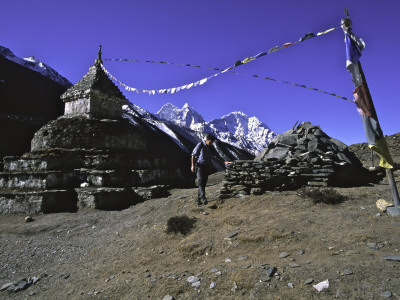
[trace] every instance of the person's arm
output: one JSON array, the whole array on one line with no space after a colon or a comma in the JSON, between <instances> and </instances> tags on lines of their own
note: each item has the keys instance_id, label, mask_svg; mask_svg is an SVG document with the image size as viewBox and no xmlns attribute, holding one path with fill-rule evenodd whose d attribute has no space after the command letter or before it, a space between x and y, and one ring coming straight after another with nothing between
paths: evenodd
<instances>
[{"instance_id":1,"label":"person's arm","mask_svg":"<svg viewBox=\"0 0 400 300\"><path fill-rule=\"evenodd\" d=\"M194 172L195 172L195 156L197 156L200 154L198 153L200 150L200 145L202 144L198 143L194 149L191 155L191 171Z\"/></svg>"},{"instance_id":2,"label":"person's arm","mask_svg":"<svg viewBox=\"0 0 400 300\"><path fill-rule=\"evenodd\" d=\"M191 171L194 172L195 172L194 161L194 156L191 156Z\"/></svg>"}]
</instances>

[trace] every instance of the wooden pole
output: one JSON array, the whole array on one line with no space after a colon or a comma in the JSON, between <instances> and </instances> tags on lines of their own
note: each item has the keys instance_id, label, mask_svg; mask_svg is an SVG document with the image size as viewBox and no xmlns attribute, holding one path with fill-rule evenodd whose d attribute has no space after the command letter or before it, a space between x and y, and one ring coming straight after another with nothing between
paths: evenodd
<instances>
[{"instance_id":1,"label":"wooden pole","mask_svg":"<svg viewBox=\"0 0 400 300\"><path fill-rule=\"evenodd\" d=\"M390 187L392 192L392 196L394 203L395 207L400 207L400 203L399 196L395 180L394 181L393 170L391 169L386 169L386 172Z\"/></svg>"},{"instance_id":2,"label":"wooden pole","mask_svg":"<svg viewBox=\"0 0 400 300\"><path fill-rule=\"evenodd\" d=\"M389 183L390 186L395 207L400 207L399 195L398 192L395 180L394 181L393 170L391 169L386 169L386 172ZM350 32L351 32L351 28L352 22L349 16L349 12L346 8L345 13L346 17L341 20L342 27L345 33ZM358 61L358 65L361 77L364 85L371 98L371 94L366 81L364 72L363 71L360 61ZM374 107L372 103L373 114L375 115L377 123L379 124L377 114ZM371 153L372 162L373 158Z\"/></svg>"},{"instance_id":3,"label":"wooden pole","mask_svg":"<svg viewBox=\"0 0 400 300\"><path fill-rule=\"evenodd\" d=\"M371 150L371 167L374 168L375 168L374 163L374 152L375 151Z\"/></svg>"}]
</instances>

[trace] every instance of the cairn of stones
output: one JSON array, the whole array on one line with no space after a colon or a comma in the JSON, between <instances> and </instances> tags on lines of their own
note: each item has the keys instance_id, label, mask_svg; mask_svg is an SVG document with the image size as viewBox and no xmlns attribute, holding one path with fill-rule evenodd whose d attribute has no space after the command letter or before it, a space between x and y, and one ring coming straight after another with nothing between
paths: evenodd
<instances>
[{"instance_id":1,"label":"cairn of stones","mask_svg":"<svg viewBox=\"0 0 400 300\"><path fill-rule=\"evenodd\" d=\"M139 118L132 121L122 118L122 106L128 102L119 89L114 85L101 68L101 50L99 56L86 75L77 83L66 91L61 97L65 104L64 115L48 123L35 133L31 143L31 151L19 157L4 157L4 170L0 175L0 213L74 212L83 207L95 208L108 210L115 209L123 209L144 200L165 194L169 185L185 185L187 179L181 173L187 166L182 166L179 147L166 135Z\"/></svg>"},{"instance_id":2,"label":"cairn of stones","mask_svg":"<svg viewBox=\"0 0 400 300\"><path fill-rule=\"evenodd\" d=\"M240 194L262 194L266 191L292 190L305 186L317 187L340 186L356 186L367 184L372 177L369 171L361 166L362 164L352 151L351 153L346 145L323 132L319 126L315 126L308 122L304 122L296 127L274 138L265 150L260 153L253 161L235 161L227 166L222 187L220 191L220 198L228 198Z\"/></svg>"}]
</instances>

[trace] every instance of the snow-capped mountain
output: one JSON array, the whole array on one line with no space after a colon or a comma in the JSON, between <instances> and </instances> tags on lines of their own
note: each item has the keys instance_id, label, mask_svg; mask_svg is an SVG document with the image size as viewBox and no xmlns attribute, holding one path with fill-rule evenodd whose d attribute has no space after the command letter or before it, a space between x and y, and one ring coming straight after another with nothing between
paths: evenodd
<instances>
[{"instance_id":1,"label":"snow-capped mountain","mask_svg":"<svg viewBox=\"0 0 400 300\"><path fill-rule=\"evenodd\" d=\"M0 46L0 55L7 59L41 74L66 87L72 86L72 83L62 76L52 68L35 58L35 57L31 56L24 58L20 58L14 55L12 51L5 47Z\"/></svg>"},{"instance_id":2,"label":"snow-capped mountain","mask_svg":"<svg viewBox=\"0 0 400 300\"><path fill-rule=\"evenodd\" d=\"M187 127L195 131L206 132L213 133L219 140L237 147L248 151L254 155L258 155L270 142L276 135L268 126L255 117L249 117L242 112L233 112L220 118L207 122L204 121L203 117L192 108L187 103L180 109L169 103L159 110L156 115L161 120L171 122L177 125Z\"/></svg>"},{"instance_id":3,"label":"snow-capped mountain","mask_svg":"<svg viewBox=\"0 0 400 300\"><path fill-rule=\"evenodd\" d=\"M123 106L123 117L129 121L129 122L138 126L145 126L150 128L155 131L160 130L169 136L187 155L187 160L189 163L189 158L195 146L204 139L205 132L195 131L188 127L175 124L171 122L160 120L146 110L134 104L130 103ZM212 160L212 164L217 171L221 171L225 169L224 161L245 160L250 160L254 159L254 155L253 155L247 151L224 142L218 140L213 146L217 155Z\"/></svg>"}]
</instances>

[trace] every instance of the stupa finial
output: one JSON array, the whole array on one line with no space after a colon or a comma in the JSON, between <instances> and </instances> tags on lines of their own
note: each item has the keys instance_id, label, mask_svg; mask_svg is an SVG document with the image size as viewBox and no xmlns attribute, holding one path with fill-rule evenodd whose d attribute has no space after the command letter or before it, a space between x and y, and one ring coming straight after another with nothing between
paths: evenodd
<instances>
[{"instance_id":1,"label":"stupa finial","mask_svg":"<svg viewBox=\"0 0 400 300\"><path fill-rule=\"evenodd\" d=\"M100 63L100 64L104 63L102 61L101 54L102 56L102 50L101 52L102 45L99 45L99 48L97 58L95 61L95 64Z\"/></svg>"}]
</instances>

